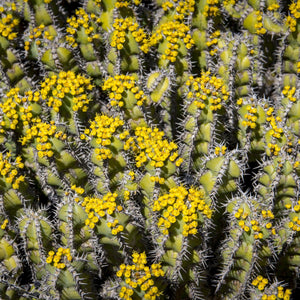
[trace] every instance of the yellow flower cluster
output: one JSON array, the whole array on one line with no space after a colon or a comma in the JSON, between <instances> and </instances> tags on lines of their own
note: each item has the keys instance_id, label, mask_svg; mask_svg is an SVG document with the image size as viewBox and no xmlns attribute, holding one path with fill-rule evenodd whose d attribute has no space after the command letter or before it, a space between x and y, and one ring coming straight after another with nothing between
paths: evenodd
<instances>
[{"instance_id":1,"label":"yellow flower cluster","mask_svg":"<svg viewBox=\"0 0 300 300\"><path fill-rule=\"evenodd\" d=\"M294 169L298 168L298 167L300 164L300 162L298 161L296 161L293 166Z\"/></svg>"},{"instance_id":2,"label":"yellow flower cluster","mask_svg":"<svg viewBox=\"0 0 300 300\"><path fill-rule=\"evenodd\" d=\"M119 50L123 49L125 41L126 41L126 31L130 31L133 37L137 43L142 44L146 43L147 41L147 36L143 29L138 27L140 26L139 25L133 21L134 20L131 17L127 18L119 18L115 19L115 21L113 25L114 29L111 39L111 47L115 47ZM143 49L145 48L141 47L142 51Z\"/></svg>"},{"instance_id":3,"label":"yellow flower cluster","mask_svg":"<svg viewBox=\"0 0 300 300\"><path fill-rule=\"evenodd\" d=\"M127 286L122 286L119 297L123 299L130 300L134 298L130 297L134 294L134 289L139 289L144 292L143 299L154 300L162 294L155 285L154 278L166 275L161 268L161 264L152 264L150 267L146 266L147 262L147 258L145 252L141 253L133 252L132 256L133 260L133 265L128 265L122 264L117 272L116 276L124 279Z\"/></svg>"},{"instance_id":4,"label":"yellow flower cluster","mask_svg":"<svg viewBox=\"0 0 300 300\"><path fill-rule=\"evenodd\" d=\"M162 7L164 11L166 11L174 7L174 3L170 1L166 1L162 3Z\"/></svg>"},{"instance_id":5,"label":"yellow flower cluster","mask_svg":"<svg viewBox=\"0 0 300 300\"><path fill-rule=\"evenodd\" d=\"M258 276L252 281L252 285L256 287L261 291L262 291L266 288L265 287L268 283L268 279L263 277L263 276L260 275Z\"/></svg>"},{"instance_id":6,"label":"yellow flower cluster","mask_svg":"<svg viewBox=\"0 0 300 300\"><path fill-rule=\"evenodd\" d=\"M293 209L295 212L299 212L300 210L300 201L299 199L297 203L293 208ZM292 207L291 204L286 204L286 206L285 204L286 208L290 209ZM299 165L299 164L300 163L296 164Z\"/></svg>"},{"instance_id":7,"label":"yellow flower cluster","mask_svg":"<svg viewBox=\"0 0 300 300\"><path fill-rule=\"evenodd\" d=\"M278 299L289 300L292 293L290 289L288 289L284 290L284 287L278 285L277 290L274 294L267 293L269 294L264 294L261 296L261 300L276 300ZM263 291L268 283L269 283L267 278L262 277L264 276L259 275L252 281L252 285L256 287L258 290Z\"/></svg>"},{"instance_id":8,"label":"yellow flower cluster","mask_svg":"<svg viewBox=\"0 0 300 300\"><path fill-rule=\"evenodd\" d=\"M284 287L280 286L278 286L277 289L277 293L275 294L266 294L262 295L261 300L278 300L276 299L290 300L290 296L292 293L291 289L286 289L284 292Z\"/></svg>"},{"instance_id":9,"label":"yellow flower cluster","mask_svg":"<svg viewBox=\"0 0 300 300\"><path fill-rule=\"evenodd\" d=\"M128 7L129 3L129 1L123 0L117 0L116 4L115 2L115 7L117 8Z\"/></svg>"},{"instance_id":10,"label":"yellow flower cluster","mask_svg":"<svg viewBox=\"0 0 300 300\"><path fill-rule=\"evenodd\" d=\"M96 157L99 160L107 159L112 157L112 152L107 146L111 145L111 140L118 127L123 125L124 121L120 120L119 117L114 118L104 115L96 115L95 119L91 123L90 128L85 129L84 133L79 137L82 139L87 139L87 137L94 138L96 139L96 143L101 147L95 149Z\"/></svg>"},{"instance_id":11,"label":"yellow flower cluster","mask_svg":"<svg viewBox=\"0 0 300 300\"><path fill-rule=\"evenodd\" d=\"M25 92L25 96L19 96L19 88L12 88L6 95L3 102L0 102L0 112L1 110L0 119L0 134L5 132L4 128L9 129L15 130L18 125L20 118L24 127L29 126L30 122L36 120L33 118L32 107L29 103L33 101L36 102L39 100L39 93L30 91Z\"/></svg>"},{"instance_id":12,"label":"yellow flower cluster","mask_svg":"<svg viewBox=\"0 0 300 300\"><path fill-rule=\"evenodd\" d=\"M150 179L152 182L156 182L160 184L164 184L165 180L164 178L157 176L151 176Z\"/></svg>"},{"instance_id":13,"label":"yellow flower cluster","mask_svg":"<svg viewBox=\"0 0 300 300\"><path fill-rule=\"evenodd\" d=\"M222 79L215 76L210 76L209 70L200 77L195 78L191 76L189 78L186 82L186 86L188 87L187 95L188 99L192 99L197 107L201 109L204 109L206 105L210 105L209 108L213 111L219 110L222 106L221 102L227 100L229 96L229 93Z\"/></svg>"},{"instance_id":14,"label":"yellow flower cluster","mask_svg":"<svg viewBox=\"0 0 300 300\"><path fill-rule=\"evenodd\" d=\"M294 1L289 7L289 9L292 15L297 19L299 19L300 17L300 1L298 0L297 0L296 4Z\"/></svg>"},{"instance_id":15,"label":"yellow flower cluster","mask_svg":"<svg viewBox=\"0 0 300 300\"><path fill-rule=\"evenodd\" d=\"M88 215L88 217L84 223L92 229L96 226L95 225L99 220L99 218L103 218L107 215L111 216L117 211L119 212L123 210L122 206L116 204L116 199L119 194L110 192L103 196L103 199L89 197L85 197L81 205L86 208L84 209ZM116 227L117 223L115 223L113 227L112 234L116 235L116 234L124 229L122 225Z\"/></svg>"},{"instance_id":16,"label":"yellow flower cluster","mask_svg":"<svg viewBox=\"0 0 300 300\"><path fill-rule=\"evenodd\" d=\"M110 91L109 96L111 105L114 106L118 105L119 107L123 107L124 105L123 97L130 92L133 94L137 102L137 105L141 106L146 99L147 99L142 90L139 90L139 88L136 84L134 76L129 75L125 75L121 74L123 75L117 75L114 77L109 77L104 83L102 87L104 91L108 90Z\"/></svg>"},{"instance_id":17,"label":"yellow flower cluster","mask_svg":"<svg viewBox=\"0 0 300 300\"><path fill-rule=\"evenodd\" d=\"M123 192L123 196L125 201L130 199L130 191L126 190Z\"/></svg>"},{"instance_id":18,"label":"yellow flower cluster","mask_svg":"<svg viewBox=\"0 0 300 300\"><path fill-rule=\"evenodd\" d=\"M296 88L294 87L291 88L290 86L284 86L284 88L282 92L282 94L288 98L291 102L295 102L297 100L295 96L294 98L295 91L296 93ZM300 68L300 63L299 66Z\"/></svg>"},{"instance_id":19,"label":"yellow flower cluster","mask_svg":"<svg viewBox=\"0 0 300 300\"><path fill-rule=\"evenodd\" d=\"M165 1L162 5L163 10L166 11L175 7L175 12L174 19L183 21L185 17L193 13L194 11L195 0L184 0L176 1L178 0L174 0L172 1Z\"/></svg>"},{"instance_id":20,"label":"yellow flower cluster","mask_svg":"<svg viewBox=\"0 0 300 300\"><path fill-rule=\"evenodd\" d=\"M223 5L225 6L230 5L234 6L236 2L235 0L223 0Z\"/></svg>"},{"instance_id":21,"label":"yellow flower cluster","mask_svg":"<svg viewBox=\"0 0 300 300\"><path fill-rule=\"evenodd\" d=\"M54 125L54 121L51 121L50 124L48 123L41 122L41 120L37 118L37 122L32 126L26 130L26 135L19 139L23 146L24 145L29 141L34 138L36 141L36 148L38 151L38 156L42 158L42 157L46 156L48 157L52 157L54 153L51 149L52 147L52 143L50 139L50 138L55 136L56 132L56 126Z\"/></svg>"},{"instance_id":22,"label":"yellow flower cluster","mask_svg":"<svg viewBox=\"0 0 300 300\"><path fill-rule=\"evenodd\" d=\"M214 45L218 44L218 38L220 35L220 31L218 30L214 32L209 36L209 40L206 43L207 46L210 47ZM211 56L215 55L215 53L219 50L216 48L211 50L209 51L211 52L209 52Z\"/></svg>"},{"instance_id":23,"label":"yellow flower cluster","mask_svg":"<svg viewBox=\"0 0 300 300\"><path fill-rule=\"evenodd\" d=\"M242 121L242 125L246 127L250 127L251 129L255 129L257 125L256 123L257 117L258 119L257 109L253 103L251 107L249 104L246 108L247 109L247 113L244 116L244 118L247 120Z\"/></svg>"},{"instance_id":24,"label":"yellow flower cluster","mask_svg":"<svg viewBox=\"0 0 300 300\"><path fill-rule=\"evenodd\" d=\"M44 24L42 24L38 27L34 28L33 29L30 33L29 37L29 41L25 41L25 45L24 48L27 52L28 51L30 47L30 43L33 41L35 41L36 45L40 45L47 40L52 41L57 34L55 30L52 26L49 26L47 29ZM47 46L47 44L44 45Z\"/></svg>"},{"instance_id":25,"label":"yellow flower cluster","mask_svg":"<svg viewBox=\"0 0 300 300\"><path fill-rule=\"evenodd\" d=\"M68 26L67 29L67 33L70 34L66 36L66 40L69 44L71 46L75 49L78 45L78 44L76 40L79 35L82 39L84 35L86 39L86 42L93 42L93 40L101 38L100 37L100 36L97 32L96 34L97 24L101 23L101 19L94 14L95 13L90 14L86 13L86 11L82 8L81 8L75 11L76 16L67 19Z\"/></svg>"},{"instance_id":26,"label":"yellow flower cluster","mask_svg":"<svg viewBox=\"0 0 300 300\"><path fill-rule=\"evenodd\" d=\"M250 229L254 235L255 240L256 239L262 239L264 238L264 234L263 232L264 228L268 230L271 230L271 232L274 236L276 233L275 228L272 228L272 223L267 220L268 219L274 219L274 216L272 212L268 210L268 211L263 210L261 213L264 219L266 219L266 220L263 225L260 226L259 222L257 220L253 219L252 220L248 219L249 214L246 211L245 213L243 208L239 208L235 214L234 215L235 217L238 221L238 225L246 232L250 232Z\"/></svg>"},{"instance_id":27,"label":"yellow flower cluster","mask_svg":"<svg viewBox=\"0 0 300 300\"><path fill-rule=\"evenodd\" d=\"M177 21L169 21L171 22L164 23L155 31L146 44L144 44L144 48L142 50L146 53L148 52L149 48L157 44L162 40L167 40L168 42L165 49L164 53L161 57L170 61L174 63L176 60L179 53L178 49L181 47L180 41L183 41L187 49L191 49L194 44L194 41L189 33L190 28L186 25Z\"/></svg>"},{"instance_id":28,"label":"yellow flower cluster","mask_svg":"<svg viewBox=\"0 0 300 300\"><path fill-rule=\"evenodd\" d=\"M273 115L274 108L272 107L270 107L266 113L267 115L267 119L266 117L267 122L269 122L272 128L270 132L272 136L273 137L280 140L284 133L282 128L278 128L278 126L276 122L281 122L282 120L279 116L275 117ZM277 144L278 143L268 143L268 148L270 148L271 152L272 153L276 156L278 155L281 149Z\"/></svg>"},{"instance_id":29,"label":"yellow flower cluster","mask_svg":"<svg viewBox=\"0 0 300 300\"><path fill-rule=\"evenodd\" d=\"M177 221L179 215L181 217L184 223L182 235L186 236L196 234L198 232L197 228L199 224L199 214L200 212L208 218L211 218L212 211L205 201L203 192L192 188L188 190L181 186L170 189L169 193L161 196L154 202L153 209L154 213L156 211L161 212L161 216L158 221L158 227L161 228L163 234L168 236L169 232L169 228Z\"/></svg>"},{"instance_id":30,"label":"yellow flower cluster","mask_svg":"<svg viewBox=\"0 0 300 300\"><path fill-rule=\"evenodd\" d=\"M243 98L239 98L236 103L237 103L237 105L241 106L243 104L244 100Z\"/></svg>"},{"instance_id":31,"label":"yellow flower cluster","mask_svg":"<svg viewBox=\"0 0 300 300\"><path fill-rule=\"evenodd\" d=\"M107 225L110 229L111 227L111 231L113 235L117 235L118 233L123 231L124 229L123 225L119 225L119 223L118 219L116 219L112 222L107 222Z\"/></svg>"},{"instance_id":32,"label":"yellow flower cluster","mask_svg":"<svg viewBox=\"0 0 300 300\"><path fill-rule=\"evenodd\" d=\"M86 113L88 107L87 105L90 101L85 91L91 91L93 87L90 79L80 75L76 75L74 72L70 71L66 72L62 71L57 75L53 75L49 78L48 78L43 82L41 84L40 94L43 100L47 100L47 105L53 108L54 111L59 112L59 109L62 105L63 100L66 98L72 100L73 104L72 108L74 112L75 111L81 110Z\"/></svg>"},{"instance_id":33,"label":"yellow flower cluster","mask_svg":"<svg viewBox=\"0 0 300 300\"><path fill-rule=\"evenodd\" d=\"M180 166L184 159L178 157L178 146L173 142L168 142L167 139L163 139L164 135L164 131L159 131L157 127L153 129L146 127L137 127L135 131L135 136L127 139L124 145L124 150L132 149L135 154L136 166L139 168L150 160L150 165L156 168L162 168L166 164L167 160L174 162L176 159L175 165Z\"/></svg>"},{"instance_id":34,"label":"yellow flower cluster","mask_svg":"<svg viewBox=\"0 0 300 300\"><path fill-rule=\"evenodd\" d=\"M300 221L299 217L294 215L290 215L290 220L291 220L288 224L289 228L290 228L294 231L300 231ZM294 212L298 213L299 211L300 213L300 201L299 199L297 203L293 208ZM292 205L291 204L287 204L284 206L288 209L291 209L292 207Z\"/></svg>"},{"instance_id":35,"label":"yellow flower cluster","mask_svg":"<svg viewBox=\"0 0 300 300\"><path fill-rule=\"evenodd\" d=\"M11 153L9 152L5 154L4 154L0 152L0 173L4 178L7 183L12 184L12 188L14 189L18 189L20 183L25 181L25 179L24 175L17 176L18 174L18 170L16 169L23 169L24 167L24 163L22 163L22 160L20 156L17 157L13 163L10 158L11 157Z\"/></svg>"},{"instance_id":36,"label":"yellow flower cluster","mask_svg":"<svg viewBox=\"0 0 300 300\"><path fill-rule=\"evenodd\" d=\"M300 231L300 220L298 216L294 216L288 224L289 228L290 228L294 231L298 231L296 232Z\"/></svg>"},{"instance_id":37,"label":"yellow flower cluster","mask_svg":"<svg viewBox=\"0 0 300 300\"><path fill-rule=\"evenodd\" d=\"M270 11L277 11L279 9L280 5L277 3L272 3L274 4L270 4L267 9Z\"/></svg>"},{"instance_id":38,"label":"yellow flower cluster","mask_svg":"<svg viewBox=\"0 0 300 300\"><path fill-rule=\"evenodd\" d=\"M219 13L219 9L217 5L219 4L219 0L207 0L206 3L207 3L204 8L204 13L203 13L205 17L210 16L217 16Z\"/></svg>"},{"instance_id":39,"label":"yellow flower cluster","mask_svg":"<svg viewBox=\"0 0 300 300\"><path fill-rule=\"evenodd\" d=\"M292 15L293 16L287 16L286 20L286 24L290 29L291 32L295 32L296 31L296 27L297 23L296 19L299 19L300 17L300 2L299 0L295 3L294 1L289 7L289 9Z\"/></svg>"},{"instance_id":40,"label":"yellow flower cluster","mask_svg":"<svg viewBox=\"0 0 300 300\"><path fill-rule=\"evenodd\" d=\"M215 149L215 153L216 155L220 155L220 152L223 156L226 152L227 148L226 146L222 146L220 149L220 147L216 147Z\"/></svg>"},{"instance_id":41,"label":"yellow flower cluster","mask_svg":"<svg viewBox=\"0 0 300 300\"><path fill-rule=\"evenodd\" d=\"M1 116L0 115L1 120L1 124L0 122L1 127L0 132L3 133L6 131L2 127L7 127L6 124L5 120L2 118L5 116L9 119L8 124L9 122L9 128L14 130L15 128L16 130L16 126L18 123L19 115L17 109L18 111L18 107L22 102L22 98L18 95L19 89L17 88L13 88L6 94L6 98L4 102L0 102Z\"/></svg>"},{"instance_id":42,"label":"yellow flower cluster","mask_svg":"<svg viewBox=\"0 0 300 300\"><path fill-rule=\"evenodd\" d=\"M71 262L72 261L72 257L69 248L64 248L60 247L57 251L56 253L53 251L49 251L48 256L46 260L46 263L50 264L53 263L53 266L59 269L64 269L66 265L65 264L64 262L60 262L63 256L65 256L67 260L67 261Z\"/></svg>"},{"instance_id":43,"label":"yellow flower cluster","mask_svg":"<svg viewBox=\"0 0 300 300\"><path fill-rule=\"evenodd\" d=\"M262 12L258 11L255 12L255 13L257 16L256 20L259 22L255 24L255 28L257 29L256 32L256 34L264 34L266 33L266 29L264 27L263 29L262 16Z\"/></svg>"},{"instance_id":44,"label":"yellow flower cluster","mask_svg":"<svg viewBox=\"0 0 300 300\"><path fill-rule=\"evenodd\" d=\"M118 8L127 7L129 6L131 1L121 0L117 0L116 4L115 2L115 7ZM132 3L137 6L141 3L141 0L133 0Z\"/></svg>"},{"instance_id":45,"label":"yellow flower cluster","mask_svg":"<svg viewBox=\"0 0 300 300\"><path fill-rule=\"evenodd\" d=\"M17 33L12 31L18 26L18 25L20 21L12 14L14 13L7 13L8 9L6 7L0 6L0 36L4 36L2 37L9 39L7 40L12 40L16 38L17 37ZM13 11L17 10L16 9L15 3L14 5L11 5L12 12Z\"/></svg>"},{"instance_id":46,"label":"yellow flower cluster","mask_svg":"<svg viewBox=\"0 0 300 300\"><path fill-rule=\"evenodd\" d=\"M271 153L272 153L276 156L278 155L281 149L275 142L275 144L271 143L268 143L268 148L270 149Z\"/></svg>"},{"instance_id":47,"label":"yellow flower cluster","mask_svg":"<svg viewBox=\"0 0 300 300\"><path fill-rule=\"evenodd\" d=\"M71 186L71 190L74 190L76 194L82 195L84 193L84 189L81 187L77 187L75 184Z\"/></svg>"},{"instance_id":48,"label":"yellow flower cluster","mask_svg":"<svg viewBox=\"0 0 300 300\"><path fill-rule=\"evenodd\" d=\"M7 220L9 219L5 219L0 228L3 230L5 230L6 227L9 221Z\"/></svg>"},{"instance_id":49,"label":"yellow flower cluster","mask_svg":"<svg viewBox=\"0 0 300 300\"><path fill-rule=\"evenodd\" d=\"M265 211L267 210L262 210L261 213L263 217L263 218L267 218L274 219L274 214L269 210Z\"/></svg>"},{"instance_id":50,"label":"yellow flower cluster","mask_svg":"<svg viewBox=\"0 0 300 300\"><path fill-rule=\"evenodd\" d=\"M295 32L296 31L296 27L297 23L296 19L290 16L287 16L285 23L288 28L289 26L289 28L291 32Z\"/></svg>"}]
</instances>

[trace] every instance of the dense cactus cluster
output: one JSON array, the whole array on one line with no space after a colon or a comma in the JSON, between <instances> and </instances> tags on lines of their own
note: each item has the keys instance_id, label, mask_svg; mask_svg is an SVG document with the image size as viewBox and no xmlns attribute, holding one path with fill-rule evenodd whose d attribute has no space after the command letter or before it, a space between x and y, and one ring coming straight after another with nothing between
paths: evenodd
<instances>
[{"instance_id":1,"label":"dense cactus cluster","mask_svg":"<svg viewBox=\"0 0 300 300\"><path fill-rule=\"evenodd\" d=\"M205 300L232 299L298 299L300 278L300 76L300 1L253 0L2 0L0 9L0 299L78 300L83 299L201 299Z\"/></svg>"}]
</instances>

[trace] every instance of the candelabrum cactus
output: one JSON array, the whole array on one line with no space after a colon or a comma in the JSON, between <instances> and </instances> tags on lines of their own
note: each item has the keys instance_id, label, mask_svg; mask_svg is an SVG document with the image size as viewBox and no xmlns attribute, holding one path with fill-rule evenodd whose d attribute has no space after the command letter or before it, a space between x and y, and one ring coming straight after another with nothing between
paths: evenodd
<instances>
[{"instance_id":1,"label":"candelabrum cactus","mask_svg":"<svg viewBox=\"0 0 300 300\"><path fill-rule=\"evenodd\" d=\"M209 300L232 299L300 299L300 131L300 1L252 0L2 0L0 7L0 299L85 300L92 299L181 299Z\"/></svg>"}]
</instances>

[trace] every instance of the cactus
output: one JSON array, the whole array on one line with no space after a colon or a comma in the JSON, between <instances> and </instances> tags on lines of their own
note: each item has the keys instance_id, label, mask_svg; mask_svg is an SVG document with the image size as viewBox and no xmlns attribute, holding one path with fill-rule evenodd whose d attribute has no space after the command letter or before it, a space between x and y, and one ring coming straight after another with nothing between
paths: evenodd
<instances>
[{"instance_id":1,"label":"cactus","mask_svg":"<svg viewBox=\"0 0 300 300\"><path fill-rule=\"evenodd\" d=\"M300 291L300 96L299 91L300 55L298 34L300 30L300 1L280 2L276 0L151 0L5 0L0 7L0 299L61 299L65 300L86 299L212 299L298 299Z\"/></svg>"}]
</instances>

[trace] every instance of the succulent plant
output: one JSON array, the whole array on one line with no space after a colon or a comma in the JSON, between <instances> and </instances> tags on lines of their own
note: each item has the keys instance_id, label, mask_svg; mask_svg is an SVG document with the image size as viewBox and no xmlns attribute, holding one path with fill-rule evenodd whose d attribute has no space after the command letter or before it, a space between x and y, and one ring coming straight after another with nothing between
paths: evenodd
<instances>
[{"instance_id":1,"label":"succulent plant","mask_svg":"<svg viewBox=\"0 0 300 300\"><path fill-rule=\"evenodd\" d=\"M0 299L25 299L64 300L97 299L229 299L285 299L298 299L300 288L300 94L300 2L228 0L4 0L0 7Z\"/></svg>"}]
</instances>

